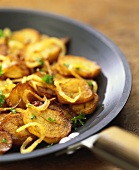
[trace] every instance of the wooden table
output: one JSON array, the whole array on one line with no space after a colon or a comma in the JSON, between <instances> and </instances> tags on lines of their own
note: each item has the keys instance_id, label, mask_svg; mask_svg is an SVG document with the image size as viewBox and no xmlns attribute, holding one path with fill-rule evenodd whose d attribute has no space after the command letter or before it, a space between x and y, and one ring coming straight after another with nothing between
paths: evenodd
<instances>
[{"instance_id":1,"label":"wooden table","mask_svg":"<svg viewBox=\"0 0 139 170\"><path fill-rule=\"evenodd\" d=\"M127 103L116 119L108 126L116 125L128 130L133 133L139 135L139 74L138 76L139 70L138 64L139 62L139 1L135 0L131 1L132 0L65 0L61 1L57 0L18 0L0 0L0 7L13 7L28 8L47 11L66 16L77 20L85 23L93 27L101 32L107 36L115 42L120 48L125 55L128 62L131 68L133 79L133 83L132 87L131 94ZM101 160L97 157L85 149L81 149L72 155L63 155L58 157L54 156L48 156L41 158L37 158L32 160L28 160L24 161L5 164L0 165L0 170L26 170L24 169L33 170L71 170L78 170L76 169L85 170L122 170L115 166Z\"/></svg>"}]
</instances>

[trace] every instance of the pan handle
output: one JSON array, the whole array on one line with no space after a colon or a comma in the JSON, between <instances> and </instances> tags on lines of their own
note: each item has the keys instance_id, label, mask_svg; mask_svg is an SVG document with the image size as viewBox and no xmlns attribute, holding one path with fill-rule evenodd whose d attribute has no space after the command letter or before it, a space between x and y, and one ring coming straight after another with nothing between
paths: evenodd
<instances>
[{"instance_id":1,"label":"pan handle","mask_svg":"<svg viewBox=\"0 0 139 170\"><path fill-rule=\"evenodd\" d=\"M111 162L120 167L127 170L139 170L139 137L128 132L124 130L117 127L111 127L107 129L96 135L95 140L94 142L93 136L81 142L83 147L84 146L87 147L89 149L100 157ZM93 142L91 144L90 141L92 141Z\"/></svg>"}]
</instances>

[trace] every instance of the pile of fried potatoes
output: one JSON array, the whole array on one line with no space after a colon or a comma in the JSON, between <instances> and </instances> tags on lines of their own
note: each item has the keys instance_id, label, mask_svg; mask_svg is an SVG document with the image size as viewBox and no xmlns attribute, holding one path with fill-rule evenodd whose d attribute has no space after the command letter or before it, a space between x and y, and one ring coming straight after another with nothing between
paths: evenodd
<instances>
[{"instance_id":1,"label":"pile of fried potatoes","mask_svg":"<svg viewBox=\"0 0 139 170\"><path fill-rule=\"evenodd\" d=\"M0 154L3 154L8 151L13 147L18 146L21 153L27 153L32 151L36 148L38 144L44 141L48 144L58 143L61 139L69 135L73 127L71 121L79 115L83 114L85 115L92 114L96 108L99 98L97 92L98 87L97 82L93 79L99 75L101 69L98 64L83 57L70 55L66 55L66 45L70 39L64 38L49 37L32 28L26 28L12 32L9 28L0 29Z\"/></svg>"}]
</instances>

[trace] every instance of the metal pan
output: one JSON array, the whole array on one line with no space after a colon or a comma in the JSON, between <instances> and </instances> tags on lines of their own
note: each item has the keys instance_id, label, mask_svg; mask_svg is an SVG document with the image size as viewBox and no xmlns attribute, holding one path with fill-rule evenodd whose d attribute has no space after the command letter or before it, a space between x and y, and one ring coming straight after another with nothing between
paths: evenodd
<instances>
[{"instance_id":1,"label":"metal pan","mask_svg":"<svg viewBox=\"0 0 139 170\"><path fill-rule=\"evenodd\" d=\"M23 155L17 152L8 153L0 157L0 162L17 161L36 157L49 154L54 153L65 150L71 146L82 141L87 138L95 134L101 130L115 118L124 106L129 96L131 88L132 81L130 69L127 61L125 57L117 46L110 40L102 34L96 30L76 21L65 17L52 14L45 12L23 9L8 9L0 8L0 28L9 27L13 30L16 30L27 27L31 27L36 29L43 33L49 34L50 36L63 37L68 36L71 40L68 50L69 54L84 56L89 59L96 61L100 65L102 69L101 73L97 79L99 88L98 92L100 99L98 106L95 112L90 116L85 125L77 129L79 136L63 144L57 144L51 147L47 148L42 146L31 153Z\"/></svg>"}]
</instances>

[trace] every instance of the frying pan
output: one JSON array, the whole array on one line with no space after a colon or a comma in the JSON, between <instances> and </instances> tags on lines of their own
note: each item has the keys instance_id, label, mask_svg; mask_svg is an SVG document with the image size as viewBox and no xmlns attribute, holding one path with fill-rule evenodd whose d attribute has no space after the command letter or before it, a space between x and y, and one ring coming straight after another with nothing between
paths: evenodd
<instances>
[{"instance_id":1,"label":"frying pan","mask_svg":"<svg viewBox=\"0 0 139 170\"><path fill-rule=\"evenodd\" d=\"M22 160L55 153L60 153L72 151L84 145L92 149L93 145L92 145L93 141L97 141L94 145L98 149L100 143L100 151L105 149L101 146L106 146L111 140L109 134L117 133L117 129L111 129L103 133L102 138L107 136L108 138L104 140L97 140L99 135L94 137L90 137L99 132L115 118L124 106L129 96L131 88L132 81L130 69L127 61L125 57L117 46L109 39L95 29L83 24L79 22L65 17L52 14L42 11L38 11L26 9L18 9L0 8L0 28L9 27L14 31L19 29L28 27L37 29L42 33L47 34L51 36L62 37L69 37L71 41L68 47L68 53L74 55L83 56L87 58L97 62L101 67L101 72L97 79L98 85L99 87L98 94L100 98L96 111L91 115L88 118L84 126L77 129L77 132L80 132L78 136L62 144L57 144L52 146L48 148L41 146L35 150L31 153L23 155L16 151L12 151L0 157L0 161L1 163L5 162ZM116 144L110 146L109 155L113 149ZM106 158L107 156L102 154L98 154ZM120 134L124 132L118 129ZM88 144L88 141L91 141L91 144ZM127 146L124 151L128 148ZM116 137L114 140L116 141Z\"/></svg>"}]
</instances>

